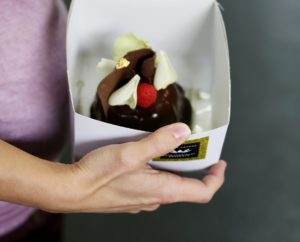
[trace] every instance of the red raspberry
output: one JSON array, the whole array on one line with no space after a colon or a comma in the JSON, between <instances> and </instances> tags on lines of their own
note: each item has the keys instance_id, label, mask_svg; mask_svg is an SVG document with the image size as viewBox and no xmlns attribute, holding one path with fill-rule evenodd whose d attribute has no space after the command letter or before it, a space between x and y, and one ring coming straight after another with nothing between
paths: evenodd
<instances>
[{"instance_id":1,"label":"red raspberry","mask_svg":"<svg viewBox=\"0 0 300 242\"><path fill-rule=\"evenodd\" d=\"M155 103L157 96L157 92L153 85L145 83L141 83L138 85L137 92L137 103L139 107L144 108L148 108L153 104Z\"/></svg>"}]
</instances>

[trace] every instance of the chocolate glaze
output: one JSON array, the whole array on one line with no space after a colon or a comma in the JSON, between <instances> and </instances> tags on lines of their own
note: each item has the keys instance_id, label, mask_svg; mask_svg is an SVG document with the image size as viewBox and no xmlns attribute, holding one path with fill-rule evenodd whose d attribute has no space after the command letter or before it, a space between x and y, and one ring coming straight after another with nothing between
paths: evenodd
<instances>
[{"instance_id":1,"label":"chocolate glaze","mask_svg":"<svg viewBox=\"0 0 300 242\"><path fill-rule=\"evenodd\" d=\"M147 131L154 131L159 128L165 125L177 122L182 122L190 125L192 112L190 103L187 98L184 97L184 93L182 88L177 84L172 84L165 89L158 92L157 100L150 108L146 109L139 108L133 109L126 105L120 106L111 106L108 110L107 118L105 116L98 97L93 104L91 110L91 117L99 120L125 127Z\"/></svg>"},{"instance_id":2,"label":"chocolate glaze","mask_svg":"<svg viewBox=\"0 0 300 242\"><path fill-rule=\"evenodd\" d=\"M149 108L145 109L138 107L131 109L128 105L116 106L109 106L107 102L111 93L123 85L137 72L141 77L141 82L153 84L153 79L155 71L154 63L155 57L154 52L150 49L144 49L128 53L125 57L131 63L128 68L113 71L113 72L100 82L95 100L91 108L91 117L95 119L114 124L125 127L147 131L151 132L165 125L177 122L183 122L190 126L192 112L191 105L188 99L184 95L184 91L180 85L176 83L170 85L165 89L158 91L156 102Z\"/></svg>"}]
</instances>

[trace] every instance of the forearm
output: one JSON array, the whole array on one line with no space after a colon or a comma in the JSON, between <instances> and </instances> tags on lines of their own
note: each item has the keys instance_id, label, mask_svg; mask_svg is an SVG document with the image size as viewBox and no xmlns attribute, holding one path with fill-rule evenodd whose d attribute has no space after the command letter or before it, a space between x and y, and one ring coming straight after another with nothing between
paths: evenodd
<instances>
[{"instance_id":1,"label":"forearm","mask_svg":"<svg viewBox=\"0 0 300 242\"><path fill-rule=\"evenodd\" d=\"M71 196L72 189L69 189L70 183L69 179L71 170L68 165L46 161L31 155L15 147L0 140L0 200L6 201L38 208L46 210L56 211L60 210L60 206L64 206L68 203Z\"/></svg>"}]
</instances>

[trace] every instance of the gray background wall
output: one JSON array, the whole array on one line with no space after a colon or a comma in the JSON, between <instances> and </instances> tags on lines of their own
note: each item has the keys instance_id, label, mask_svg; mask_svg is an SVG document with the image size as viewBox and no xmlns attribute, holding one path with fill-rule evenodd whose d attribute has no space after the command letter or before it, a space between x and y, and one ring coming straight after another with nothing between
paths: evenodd
<instances>
[{"instance_id":1,"label":"gray background wall","mask_svg":"<svg viewBox=\"0 0 300 242\"><path fill-rule=\"evenodd\" d=\"M229 162L226 184L209 205L178 204L162 207L156 212L137 215L67 215L65 237L66 242L88 241L123 242L264 242L300 242L300 160L299 156L300 134L299 128L300 120L300 29L300 0L222 0L221 3L225 10L223 14L226 23L230 48L232 71L232 116L230 128L222 156Z\"/></svg>"}]
</instances>

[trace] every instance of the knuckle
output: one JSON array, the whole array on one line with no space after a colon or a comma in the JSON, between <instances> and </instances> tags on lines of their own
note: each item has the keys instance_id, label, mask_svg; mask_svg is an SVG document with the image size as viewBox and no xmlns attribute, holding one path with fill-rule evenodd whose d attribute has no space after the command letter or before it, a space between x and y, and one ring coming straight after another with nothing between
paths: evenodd
<instances>
[{"instance_id":1,"label":"knuckle","mask_svg":"<svg viewBox=\"0 0 300 242\"><path fill-rule=\"evenodd\" d=\"M160 199L160 203L163 204L171 204L173 200L171 195L164 194Z\"/></svg>"},{"instance_id":2,"label":"knuckle","mask_svg":"<svg viewBox=\"0 0 300 242\"><path fill-rule=\"evenodd\" d=\"M161 196L160 200L160 204L169 204L177 202L177 195L173 193L169 190L168 189L164 189Z\"/></svg>"},{"instance_id":3,"label":"knuckle","mask_svg":"<svg viewBox=\"0 0 300 242\"><path fill-rule=\"evenodd\" d=\"M160 205L158 205L154 206L151 210L151 211L155 211L159 209L160 207Z\"/></svg>"},{"instance_id":4,"label":"knuckle","mask_svg":"<svg viewBox=\"0 0 300 242\"><path fill-rule=\"evenodd\" d=\"M205 204L209 203L212 199L213 198L213 194L209 192L205 194L205 196L204 194L200 200L200 202Z\"/></svg>"},{"instance_id":5,"label":"knuckle","mask_svg":"<svg viewBox=\"0 0 300 242\"><path fill-rule=\"evenodd\" d=\"M161 154L165 153L167 142L163 141L161 137L159 136L149 136L149 146L151 146L151 148L155 154Z\"/></svg>"},{"instance_id":6,"label":"knuckle","mask_svg":"<svg viewBox=\"0 0 300 242\"><path fill-rule=\"evenodd\" d=\"M164 153L164 145L158 142L154 142L153 141L152 146L154 150L155 154L159 154L159 155Z\"/></svg>"},{"instance_id":7,"label":"knuckle","mask_svg":"<svg viewBox=\"0 0 300 242\"><path fill-rule=\"evenodd\" d=\"M137 214L141 212L141 210L132 210L134 211L129 211L129 213L133 214Z\"/></svg>"},{"instance_id":8,"label":"knuckle","mask_svg":"<svg viewBox=\"0 0 300 242\"><path fill-rule=\"evenodd\" d=\"M143 209L145 211L152 212L157 210L160 206L161 205L156 205Z\"/></svg>"}]
</instances>

